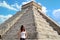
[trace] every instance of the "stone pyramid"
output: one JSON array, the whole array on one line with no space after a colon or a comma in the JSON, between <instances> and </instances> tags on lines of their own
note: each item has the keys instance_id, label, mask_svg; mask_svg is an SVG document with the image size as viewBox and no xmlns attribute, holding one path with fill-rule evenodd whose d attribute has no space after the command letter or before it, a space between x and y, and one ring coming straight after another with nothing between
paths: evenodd
<instances>
[{"instance_id":1,"label":"stone pyramid","mask_svg":"<svg viewBox=\"0 0 60 40\"><path fill-rule=\"evenodd\" d=\"M22 10L18 12L6 21L2 24L0 26L0 34L2 38L0 39L3 40L19 40L17 36L18 36L17 33L19 30L21 25L24 25L28 34L28 38L25 40L60 40L60 29L59 25L45 14L43 13L41 7L42 9L42 6L37 4L38 3L36 3L32 1L32 2L26 4L22 6Z\"/></svg>"}]
</instances>

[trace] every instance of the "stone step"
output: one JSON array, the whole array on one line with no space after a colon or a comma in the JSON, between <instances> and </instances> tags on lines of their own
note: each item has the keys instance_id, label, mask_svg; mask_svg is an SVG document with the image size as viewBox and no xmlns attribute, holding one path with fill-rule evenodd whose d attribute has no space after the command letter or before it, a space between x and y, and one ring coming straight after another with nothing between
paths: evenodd
<instances>
[{"instance_id":1,"label":"stone step","mask_svg":"<svg viewBox=\"0 0 60 40\"><path fill-rule=\"evenodd\" d=\"M45 31L54 32L58 32L56 31L51 28L52 29L47 28L43 27L45 28L41 27L39 27L35 30L40 31Z\"/></svg>"},{"instance_id":2,"label":"stone step","mask_svg":"<svg viewBox=\"0 0 60 40\"><path fill-rule=\"evenodd\" d=\"M60 36L58 35L52 34L54 33L51 34L47 33L49 34L43 33L37 33L39 39L40 38L60 38Z\"/></svg>"},{"instance_id":3,"label":"stone step","mask_svg":"<svg viewBox=\"0 0 60 40\"><path fill-rule=\"evenodd\" d=\"M60 40L59 38L57 39L51 39L47 38L45 39L25 39L28 40Z\"/></svg>"},{"instance_id":4,"label":"stone step","mask_svg":"<svg viewBox=\"0 0 60 40\"><path fill-rule=\"evenodd\" d=\"M46 34L58 35L59 34L55 31L47 30L42 29L44 30L38 29L37 30L38 32Z\"/></svg>"}]
</instances>

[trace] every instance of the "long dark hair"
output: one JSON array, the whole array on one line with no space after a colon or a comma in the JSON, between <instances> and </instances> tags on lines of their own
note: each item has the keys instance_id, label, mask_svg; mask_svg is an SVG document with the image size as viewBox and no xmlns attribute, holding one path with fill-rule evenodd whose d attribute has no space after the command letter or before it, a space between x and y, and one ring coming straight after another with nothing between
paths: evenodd
<instances>
[{"instance_id":1,"label":"long dark hair","mask_svg":"<svg viewBox=\"0 0 60 40\"><path fill-rule=\"evenodd\" d=\"M20 29L22 33L22 31L25 31L25 28L22 24Z\"/></svg>"}]
</instances>

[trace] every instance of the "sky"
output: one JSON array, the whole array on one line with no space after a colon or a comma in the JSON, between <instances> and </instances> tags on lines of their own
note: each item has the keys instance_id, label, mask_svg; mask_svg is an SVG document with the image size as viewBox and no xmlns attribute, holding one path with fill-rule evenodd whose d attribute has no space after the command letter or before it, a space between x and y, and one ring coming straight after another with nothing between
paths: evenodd
<instances>
[{"instance_id":1,"label":"sky","mask_svg":"<svg viewBox=\"0 0 60 40\"><path fill-rule=\"evenodd\" d=\"M0 0L0 24L7 20L19 11L21 10L21 6L29 2L33 1L37 3L42 6L42 10L45 14L46 12L46 16L47 15L51 18L58 24L60 24L60 0Z\"/></svg>"}]
</instances>

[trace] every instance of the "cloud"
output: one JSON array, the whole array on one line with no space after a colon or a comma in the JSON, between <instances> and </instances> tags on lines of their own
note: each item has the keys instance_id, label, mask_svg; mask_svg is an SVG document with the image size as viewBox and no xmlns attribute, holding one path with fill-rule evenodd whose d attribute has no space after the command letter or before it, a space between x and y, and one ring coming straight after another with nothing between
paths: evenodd
<instances>
[{"instance_id":1,"label":"cloud","mask_svg":"<svg viewBox=\"0 0 60 40\"><path fill-rule=\"evenodd\" d=\"M44 6L42 6L42 12L47 13L48 11L46 7Z\"/></svg>"},{"instance_id":2,"label":"cloud","mask_svg":"<svg viewBox=\"0 0 60 40\"><path fill-rule=\"evenodd\" d=\"M26 0L29 1L36 1L34 0Z\"/></svg>"},{"instance_id":3,"label":"cloud","mask_svg":"<svg viewBox=\"0 0 60 40\"><path fill-rule=\"evenodd\" d=\"M17 8L15 9L20 10L21 10L21 6L23 5L19 5L16 3L10 6Z\"/></svg>"},{"instance_id":4,"label":"cloud","mask_svg":"<svg viewBox=\"0 0 60 40\"><path fill-rule=\"evenodd\" d=\"M20 5L16 4L18 3L12 4L10 5L5 2L6 1L0 2L0 7L4 7L8 9L17 11L21 10L21 6L28 3L32 1L33 1L37 2L34 0L26 0L26 2L22 2L22 4ZM42 6L42 10L45 14L47 12L47 8L44 6ZM37 4L41 5L43 4L39 3Z\"/></svg>"},{"instance_id":5,"label":"cloud","mask_svg":"<svg viewBox=\"0 0 60 40\"><path fill-rule=\"evenodd\" d=\"M22 5L29 3L30 2L22 2Z\"/></svg>"},{"instance_id":6,"label":"cloud","mask_svg":"<svg viewBox=\"0 0 60 40\"><path fill-rule=\"evenodd\" d=\"M55 9L57 10L53 10L53 13L54 19L58 21L59 24L60 22L60 9Z\"/></svg>"},{"instance_id":7,"label":"cloud","mask_svg":"<svg viewBox=\"0 0 60 40\"><path fill-rule=\"evenodd\" d=\"M13 16L10 14L7 15L0 15L0 24L3 23L3 22Z\"/></svg>"},{"instance_id":8,"label":"cloud","mask_svg":"<svg viewBox=\"0 0 60 40\"><path fill-rule=\"evenodd\" d=\"M43 5L42 4L38 2L39 5Z\"/></svg>"},{"instance_id":9,"label":"cloud","mask_svg":"<svg viewBox=\"0 0 60 40\"><path fill-rule=\"evenodd\" d=\"M22 5L26 4L32 1L36 1L34 0L26 0L26 2L22 2Z\"/></svg>"},{"instance_id":10,"label":"cloud","mask_svg":"<svg viewBox=\"0 0 60 40\"><path fill-rule=\"evenodd\" d=\"M22 5L26 4L32 1L25 1L27 2L22 2Z\"/></svg>"},{"instance_id":11,"label":"cloud","mask_svg":"<svg viewBox=\"0 0 60 40\"><path fill-rule=\"evenodd\" d=\"M48 12L47 8L40 3L37 3L42 6L42 11L43 13L47 13Z\"/></svg>"},{"instance_id":12,"label":"cloud","mask_svg":"<svg viewBox=\"0 0 60 40\"><path fill-rule=\"evenodd\" d=\"M15 6L16 8L15 8L12 6L8 4L4 1L2 2L0 2L0 7L4 7L8 9L18 11L18 9L17 8L19 8L19 5L17 3Z\"/></svg>"},{"instance_id":13,"label":"cloud","mask_svg":"<svg viewBox=\"0 0 60 40\"><path fill-rule=\"evenodd\" d=\"M57 10L53 10L53 16L58 19L60 20L60 9L55 9Z\"/></svg>"}]
</instances>

